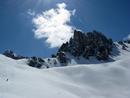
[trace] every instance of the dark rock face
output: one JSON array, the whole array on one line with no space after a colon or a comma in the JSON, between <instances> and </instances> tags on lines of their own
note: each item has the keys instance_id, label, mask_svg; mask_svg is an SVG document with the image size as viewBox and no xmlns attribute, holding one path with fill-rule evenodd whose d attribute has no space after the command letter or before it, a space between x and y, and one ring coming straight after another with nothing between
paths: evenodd
<instances>
[{"instance_id":1,"label":"dark rock face","mask_svg":"<svg viewBox=\"0 0 130 98\"><path fill-rule=\"evenodd\" d=\"M58 55L57 58L59 59L60 63L67 63L67 61L66 56L64 52L58 52L57 55Z\"/></svg>"},{"instance_id":2,"label":"dark rock face","mask_svg":"<svg viewBox=\"0 0 130 98\"><path fill-rule=\"evenodd\" d=\"M68 52L74 56L77 57L81 56L87 59L89 59L90 56L94 56L99 60L107 60L112 50L113 44L113 43L112 39L109 39L105 37L102 33L96 31L85 33L80 32L82 31L76 31L75 29L73 38L71 38L69 42L63 44L60 48L58 52L58 53L63 52ZM58 56L60 55L58 54L57 54Z\"/></svg>"},{"instance_id":3,"label":"dark rock face","mask_svg":"<svg viewBox=\"0 0 130 98\"><path fill-rule=\"evenodd\" d=\"M70 59L66 57L66 56L65 52L61 51L60 50L57 54L57 58L61 64L61 66L67 66L70 61Z\"/></svg>"},{"instance_id":4,"label":"dark rock face","mask_svg":"<svg viewBox=\"0 0 130 98\"><path fill-rule=\"evenodd\" d=\"M124 43L128 43L129 45L128 41L129 43L128 39L127 41L120 41L117 43L121 45L123 50L127 50L128 46Z\"/></svg>"},{"instance_id":5,"label":"dark rock face","mask_svg":"<svg viewBox=\"0 0 130 98\"><path fill-rule=\"evenodd\" d=\"M27 58L16 54L12 51L11 50L7 50L2 54L13 59L17 60Z\"/></svg>"},{"instance_id":6,"label":"dark rock face","mask_svg":"<svg viewBox=\"0 0 130 98\"><path fill-rule=\"evenodd\" d=\"M14 52L10 50L7 50L2 54L8 57L16 60L23 59L27 59L28 63L27 61L27 64L32 67L41 68L45 62L42 58L36 57L26 57L15 54ZM48 66L45 67L48 68ZM44 66L45 66L45 65L44 64Z\"/></svg>"},{"instance_id":7,"label":"dark rock face","mask_svg":"<svg viewBox=\"0 0 130 98\"><path fill-rule=\"evenodd\" d=\"M56 55L54 55L53 53L52 58L57 58L61 64L61 65L66 66L70 61L69 57L66 57L66 53L69 53L75 57L78 58L81 56L87 59L88 59L92 56L94 56L99 60L106 60L108 59L113 47L113 43L112 39L109 39L105 37L102 33L96 31L85 33L80 32L82 31L76 31L75 29L74 34L74 36L67 42L62 45L59 49ZM19 60L20 59L27 59L28 63L26 63L30 66L38 68L44 67L49 68L49 66L44 59L36 57L25 57L18 55L16 55L13 51L9 50L8 50L3 53L4 55L13 59ZM121 44L123 49L126 49L126 47L124 43L123 42L119 42L119 44ZM50 59L48 59L48 62L52 63ZM56 60L55 62L54 60L54 64L57 64ZM129 43L130 43L130 40L126 42Z\"/></svg>"},{"instance_id":8,"label":"dark rock face","mask_svg":"<svg viewBox=\"0 0 130 98\"><path fill-rule=\"evenodd\" d=\"M35 57L31 57L30 59L29 57L28 64L28 65L32 67L41 68L45 62L42 58ZM48 66L45 67L48 68Z\"/></svg>"},{"instance_id":9,"label":"dark rock face","mask_svg":"<svg viewBox=\"0 0 130 98\"><path fill-rule=\"evenodd\" d=\"M130 40L128 40L128 44L130 44Z\"/></svg>"},{"instance_id":10,"label":"dark rock face","mask_svg":"<svg viewBox=\"0 0 130 98\"><path fill-rule=\"evenodd\" d=\"M130 39L126 40L123 42L126 43L130 44Z\"/></svg>"}]
</instances>

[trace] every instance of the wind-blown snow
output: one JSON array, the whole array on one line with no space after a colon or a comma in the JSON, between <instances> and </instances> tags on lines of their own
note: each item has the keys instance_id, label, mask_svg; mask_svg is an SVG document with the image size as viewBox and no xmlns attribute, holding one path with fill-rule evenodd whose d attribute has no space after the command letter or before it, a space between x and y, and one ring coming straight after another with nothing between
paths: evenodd
<instances>
[{"instance_id":1,"label":"wind-blown snow","mask_svg":"<svg viewBox=\"0 0 130 98\"><path fill-rule=\"evenodd\" d=\"M118 47L119 51L119 56L114 56L112 57L115 61L107 63L97 64L81 64L76 66L58 67L47 69L38 69L27 66L24 60L15 61L15 60L8 58L2 55L0 55L0 98L130 98L130 48L127 50L122 50L120 46Z\"/></svg>"}]
</instances>

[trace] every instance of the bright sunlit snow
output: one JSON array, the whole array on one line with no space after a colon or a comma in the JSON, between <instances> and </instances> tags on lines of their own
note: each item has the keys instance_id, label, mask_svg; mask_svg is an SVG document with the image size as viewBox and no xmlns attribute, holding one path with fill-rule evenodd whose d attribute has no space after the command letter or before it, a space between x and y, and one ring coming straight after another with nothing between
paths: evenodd
<instances>
[{"instance_id":1,"label":"bright sunlit snow","mask_svg":"<svg viewBox=\"0 0 130 98\"><path fill-rule=\"evenodd\" d=\"M122 50L120 46L118 48L120 55L119 56L115 56L111 57L116 61L112 62L105 63L99 64L83 64L64 67L58 67L47 69L38 69L30 67L25 64L26 60L19 60L17 61L6 57L2 55L0 55L0 98L130 98L130 49L130 45L129 44L129 48L126 52L126 50Z\"/></svg>"}]
</instances>

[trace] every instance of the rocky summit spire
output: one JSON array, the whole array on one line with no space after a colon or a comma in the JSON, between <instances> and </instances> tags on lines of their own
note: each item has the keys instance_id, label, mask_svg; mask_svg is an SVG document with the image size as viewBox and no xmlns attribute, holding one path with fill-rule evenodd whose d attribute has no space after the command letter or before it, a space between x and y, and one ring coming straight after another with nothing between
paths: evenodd
<instances>
[{"instance_id":1,"label":"rocky summit spire","mask_svg":"<svg viewBox=\"0 0 130 98\"><path fill-rule=\"evenodd\" d=\"M112 50L113 43L112 39L109 39L106 37L101 33L96 31L85 33L84 33L80 31L76 31L75 29L74 34L74 35L70 40L70 41L65 43L59 48L58 55L61 53L59 52L64 53L62 52L67 52L76 57L82 56L83 57L87 59L89 59L90 56L94 56L99 60L106 60L108 59L110 54Z\"/></svg>"}]
</instances>

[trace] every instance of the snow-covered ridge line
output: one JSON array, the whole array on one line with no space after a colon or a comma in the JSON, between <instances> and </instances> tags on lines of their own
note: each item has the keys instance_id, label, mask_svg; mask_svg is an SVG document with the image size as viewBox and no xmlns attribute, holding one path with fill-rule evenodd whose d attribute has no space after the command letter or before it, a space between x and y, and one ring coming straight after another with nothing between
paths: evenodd
<instances>
[{"instance_id":1,"label":"snow-covered ridge line","mask_svg":"<svg viewBox=\"0 0 130 98\"><path fill-rule=\"evenodd\" d=\"M127 50L123 50L121 45L116 43L116 45L118 49L118 51L115 49L113 52L116 54L111 57L116 61L106 63L92 64L78 64L71 66L59 67L55 67L43 70L34 68L27 65L27 60L25 59L15 60L7 57L3 55L0 55L0 98L87 98L130 98L130 77L129 79L130 73L130 45L126 43L127 47L128 45ZM119 52L118 57L116 52Z\"/></svg>"},{"instance_id":2,"label":"snow-covered ridge line","mask_svg":"<svg viewBox=\"0 0 130 98\"><path fill-rule=\"evenodd\" d=\"M111 38L107 38L103 33L97 31L85 32L74 30L74 34L72 38L70 38L70 40L62 45L55 54L53 54L51 58L44 58L33 56L35 57L27 57L19 55L10 50L5 51L3 54L6 56L16 60L24 59L26 60L26 64L32 67L35 67L40 69L43 68L48 68L64 66L82 64L94 64L107 63L116 61L114 58L118 57L120 55L120 51L125 50L123 51L127 51L125 53L129 52L129 48L130 40L124 41L119 41L118 43L114 43ZM118 50L121 49L123 50Z\"/></svg>"},{"instance_id":3,"label":"snow-covered ridge line","mask_svg":"<svg viewBox=\"0 0 130 98\"><path fill-rule=\"evenodd\" d=\"M43 68L48 68L57 67L69 65L85 64L97 64L106 63L113 62L117 60L116 58L119 58L121 54L124 55L122 54L126 54L130 52L130 48L129 50L130 44L126 42L125 43L123 42L124 43L120 42L115 42L113 46L112 52L110 56L109 55L109 59L104 61L102 60L98 60L93 56L88 59L86 59L82 57L75 57L73 56L69 53L67 53L65 54L67 59L69 60L67 64L65 63L61 63L57 57L52 56L52 58L48 58L32 57L26 57L18 55L17 54L10 50L5 51L3 54L8 57L16 60L24 59L25 63L26 64L33 67L40 68L40 69ZM120 52L121 51L123 52Z\"/></svg>"}]
</instances>

